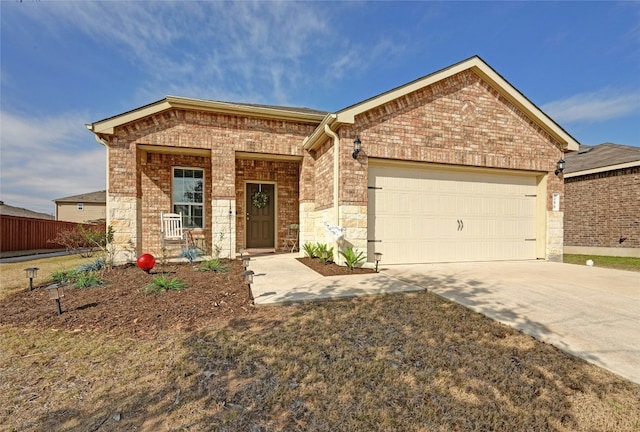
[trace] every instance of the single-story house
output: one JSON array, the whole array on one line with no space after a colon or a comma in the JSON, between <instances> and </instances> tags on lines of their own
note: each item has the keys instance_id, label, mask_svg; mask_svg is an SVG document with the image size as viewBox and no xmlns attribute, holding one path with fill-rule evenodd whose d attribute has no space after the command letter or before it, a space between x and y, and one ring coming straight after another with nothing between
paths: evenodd
<instances>
[{"instance_id":1,"label":"single-story house","mask_svg":"<svg viewBox=\"0 0 640 432\"><path fill-rule=\"evenodd\" d=\"M56 206L56 220L83 223L88 223L104 221L106 218L106 190L103 190L60 198L53 200Z\"/></svg>"},{"instance_id":2,"label":"single-story house","mask_svg":"<svg viewBox=\"0 0 640 432\"><path fill-rule=\"evenodd\" d=\"M640 148L610 143L606 143L594 146L581 145L578 152L567 154L564 174L565 192L566 197L564 225L565 237L565 252L569 253L640 257Z\"/></svg>"},{"instance_id":3,"label":"single-story house","mask_svg":"<svg viewBox=\"0 0 640 432\"><path fill-rule=\"evenodd\" d=\"M494 260L537 259L561 260L563 249L563 181L555 172L565 152L578 150L579 143L485 62L476 56L331 114L310 109L233 103L169 96L157 102L86 125L107 151L107 223L115 229L116 262L132 261L141 253L161 254L160 213L182 212L185 226L204 236L209 249L219 250L222 257L234 257L241 248L279 248L291 224L299 225L299 243L315 242L362 251L372 263L375 251L383 254L384 264Z\"/></svg>"}]
</instances>

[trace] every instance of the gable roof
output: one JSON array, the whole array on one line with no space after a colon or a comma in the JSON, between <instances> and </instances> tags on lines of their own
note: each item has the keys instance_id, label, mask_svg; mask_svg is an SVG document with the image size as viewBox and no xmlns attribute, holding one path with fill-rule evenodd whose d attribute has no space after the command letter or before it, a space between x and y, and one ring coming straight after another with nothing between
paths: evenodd
<instances>
[{"instance_id":1,"label":"gable roof","mask_svg":"<svg viewBox=\"0 0 640 432\"><path fill-rule=\"evenodd\" d=\"M25 217L29 218L42 219L53 220L56 218L54 216L45 213L37 212L23 208L12 206L6 204L2 201L0 201L0 214L3 215L8 216Z\"/></svg>"},{"instance_id":2,"label":"gable roof","mask_svg":"<svg viewBox=\"0 0 640 432\"><path fill-rule=\"evenodd\" d=\"M113 135L116 127L174 108L244 115L265 118L304 122L314 124L319 123L325 116L327 112L306 108L302 108L254 104L236 103L168 96L163 99L127 112L86 125L87 129L97 135Z\"/></svg>"},{"instance_id":3,"label":"gable roof","mask_svg":"<svg viewBox=\"0 0 640 432\"><path fill-rule=\"evenodd\" d=\"M330 125L353 124L357 115L445 79L466 70L472 70L504 97L525 113L528 117L562 144L565 151L578 151L579 144L575 139L520 92L478 56L474 56L468 59L433 73L344 109L326 116L323 122L305 142L305 149L314 149L322 139L325 124Z\"/></svg>"},{"instance_id":4,"label":"gable roof","mask_svg":"<svg viewBox=\"0 0 640 432\"><path fill-rule=\"evenodd\" d=\"M564 172L565 178L631 167L640 166L640 147L634 147L611 143L606 142L595 146L581 145L578 152L565 155L566 165Z\"/></svg>"},{"instance_id":5,"label":"gable roof","mask_svg":"<svg viewBox=\"0 0 640 432\"><path fill-rule=\"evenodd\" d=\"M106 189L105 190L92 192L76 195L55 199L53 200L56 204L61 203L69 202L76 203L80 202L87 203L95 203L99 204L102 203L106 203Z\"/></svg>"}]
</instances>

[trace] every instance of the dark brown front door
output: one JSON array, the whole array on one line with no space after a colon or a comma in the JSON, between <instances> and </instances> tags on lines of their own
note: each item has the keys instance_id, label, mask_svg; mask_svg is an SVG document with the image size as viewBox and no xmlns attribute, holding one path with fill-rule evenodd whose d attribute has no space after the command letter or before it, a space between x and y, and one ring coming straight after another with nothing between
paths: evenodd
<instances>
[{"instance_id":1,"label":"dark brown front door","mask_svg":"<svg viewBox=\"0 0 640 432\"><path fill-rule=\"evenodd\" d=\"M261 184L247 183L246 188L246 248L271 248L275 247L274 225L275 225L275 209L274 184ZM255 200L256 193L262 192L266 198L266 204L260 208L261 204L259 199ZM258 201L258 206L254 205L254 201Z\"/></svg>"}]
</instances>

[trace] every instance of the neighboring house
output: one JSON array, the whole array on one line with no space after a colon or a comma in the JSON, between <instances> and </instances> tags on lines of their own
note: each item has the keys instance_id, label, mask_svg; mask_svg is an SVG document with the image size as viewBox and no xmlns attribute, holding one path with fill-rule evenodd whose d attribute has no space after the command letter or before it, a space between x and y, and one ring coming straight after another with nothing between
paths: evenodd
<instances>
[{"instance_id":1,"label":"neighboring house","mask_svg":"<svg viewBox=\"0 0 640 432\"><path fill-rule=\"evenodd\" d=\"M22 208L11 206L6 204L2 201L0 201L0 215L13 216L29 218L41 219L54 220L55 218L51 215L30 210Z\"/></svg>"},{"instance_id":2,"label":"neighboring house","mask_svg":"<svg viewBox=\"0 0 640 432\"><path fill-rule=\"evenodd\" d=\"M56 220L67 221L82 223L89 223L105 221L106 217L106 190L93 192L60 198L53 200L56 205Z\"/></svg>"},{"instance_id":3,"label":"neighboring house","mask_svg":"<svg viewBox=\"0 0 640 432\"><path fill-rule=\"evenodd\" d=\"M474 57L339 111L330 114L309 109L230 103L169 96L162 100L86 126L107 149L108 170L107 221L114 228L118 262L133 261L137 253L161 254L160 212L182 212L185 226L205 236L209 250L219 249L222 256L233 257L240 248L279 248L290 224L300 223L300 243L319 242L344 248L350 246L365 253L371 263L374 252L382 252L384 264L525 259L561 260L563 249L562 179L553 174L565 151L577 151L579 143L480 58ZM343 235L337 243L327 227L341 227ZM362 151L353 151L359 141Z\"/></svg>"},{"instance_id":4,"label":"neighboring house","mask_svg":"<svg viewBox=\"0 0 640 432\"><path fill-rule=\"evenodd\" d=\"M566 253L574 253L640 257L640 148L610 143L606 143L594 146L581 145L578 152L566 155L566 168L564 172L565 192L565 220L564 224Z\"/></svg>"}]
</instances>

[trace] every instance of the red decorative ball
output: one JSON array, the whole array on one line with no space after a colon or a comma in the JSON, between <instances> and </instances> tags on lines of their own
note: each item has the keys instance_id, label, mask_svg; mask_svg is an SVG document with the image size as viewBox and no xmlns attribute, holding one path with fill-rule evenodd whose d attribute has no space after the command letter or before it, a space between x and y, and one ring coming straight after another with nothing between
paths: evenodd
<instances>
[{"instance_id":1,"label":"red decorative ball","mask_svg":"<svg viewBox=\"0 0 640 432\"><path fill-rule=\"evenodd\" d=\"M143 270L148 273L155 265L156 261L153 255L149 254L144 254L140 256L139 256L137 260L137 266Z\"/></svg>"}]
</instances>

